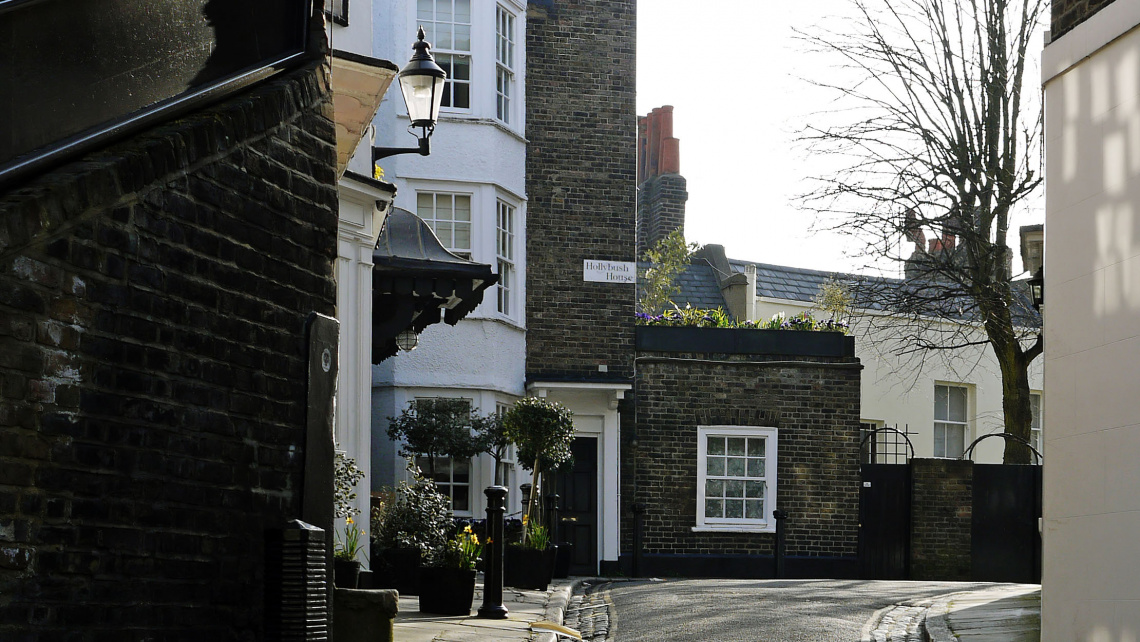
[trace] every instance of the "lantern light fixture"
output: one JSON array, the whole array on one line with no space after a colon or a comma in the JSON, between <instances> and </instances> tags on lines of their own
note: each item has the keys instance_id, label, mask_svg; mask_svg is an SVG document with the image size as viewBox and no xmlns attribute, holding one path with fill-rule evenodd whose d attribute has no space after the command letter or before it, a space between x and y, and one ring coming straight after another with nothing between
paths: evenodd
<instances>
[{"instance_id":1,"label":"lantern light fixture","mask_svg":"<svg viewBox=\"0 0 1140 642\"><path fill-rule=\"evenodd\" d=\"M409 352L415 349L418 344L418 334L413 330L408 329L398 333L395 339L397 347L400 351Z\"/></svg>"},{"instance_id":2,"label":"lantern light fixture","mask_svg":"<svg viewBox=\"0 0 1140 642\"><path fill-rule=\"evenodd\" d=\"M1042 265L1028 281L1033 306L1036 310L1040 311L1044 303L1044 290L1043 267Z\"/></svg>"},{"instance_id":3,"label":"lantern light fixture","mask_svg":"<svg viewBox=\"0 0 1140 642\"><path fill-rule=\"evenodd\" d=\"M447 73L435 61L430 51L431 44L426 42L423 26L418 29L418 40L413 45L414 52L410 60L398 74L398 79L411 123L408 132L419 138L417 147L396 148L372 147L372 159L374 165L380 159L399 154L416 153L425 156L430 155L430 139L439 115Z\"/></svg>"}]
</instances>

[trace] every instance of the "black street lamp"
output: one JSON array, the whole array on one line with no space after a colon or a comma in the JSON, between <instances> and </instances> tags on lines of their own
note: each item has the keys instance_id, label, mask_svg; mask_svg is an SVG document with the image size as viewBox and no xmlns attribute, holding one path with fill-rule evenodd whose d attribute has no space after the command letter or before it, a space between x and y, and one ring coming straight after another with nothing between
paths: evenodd
<instances>
[{"instance_id":1,"label":"black street lamp","mask_svg":"<svg viewBox=\"0 0 1140 642\"><path fill-rule=\"evenodd\" d=\"M442 100L446 74L444 70L436 64L430 52L430 43L426 42L424 30L420 27L417 35L419 40L413 45L414 53L409 62L398 74L401 89L411 122L408 132L417 135L413 130L419 128L418 147L397 148L373 147L372 152L373 164L380 159L399 154L416 153L425 156L430 154L430 139L437 121Z\"/></svg>"},{"instance_id":2,"label":"black street lamp","mask_svg":"<svg viewBox=\"0 0 1140 642\"><path fill-rule=\"evenodd\" d=\"M1031 295L1032 303L1035 309L1039 311L1044 303L1044 291L1043 266L1041 266L1028 281Z\"/></svg>"}]
</instances>

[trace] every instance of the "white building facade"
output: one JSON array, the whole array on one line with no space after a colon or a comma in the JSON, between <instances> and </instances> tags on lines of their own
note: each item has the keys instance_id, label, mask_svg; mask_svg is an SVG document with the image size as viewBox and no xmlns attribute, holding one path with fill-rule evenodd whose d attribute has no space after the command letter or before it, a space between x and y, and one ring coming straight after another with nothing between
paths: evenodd
<instances>
[{"instance_id":1,"label":"white building facade","mask_svg":"<svg viewBox=\"0 0 1140 642\"><path fill-rule=\"evenodd\" d=\"M404 478L404 462L385 432L390 421L416 399L441 397L469 399L472 409L481 414L500 412L525 393L525 249L526 215L524 112L526 3L513 0L375 0L375 13L384 16L383 25L374 31L372 56L401 62L409 58L418 27L423 27L436 62L449 73L440 117L431 140L431 156L400 155L382 159L383 178L398 187L394 205L415 213L432 227L443 246L456 255L491 266L501 281L486 291L482 305L455 326L436 324L423 332L416 348L373 366L371 379L372 489L378 491ZM482 517L485 507L482 489L494 483L492 458L483 455L470 462L445 462L442 474L437 463L437 480L452 496L456 516ZM375 120L375 144L392 147L414 146L416 139L405 131L410 121L398 92L388 93ZM518 493L511 493L509 509L518 510Z\"/></svg>"},{"instance_id":2,"label":"white building facade","mask_svg":"<svg viewBox=\"0 0 1140 642\"><path fill-rule=\"evenodd\" d=\"M1140 210L1140 3L1120 0L1092 7L1055 1L1052 39L1043 53L1046 159L1045 381L1050 393L1046 403L1046 447L1050 454L1044 470L1042 640L1050 642L1120 641L1140 637L1140 561L1135 546L1140 525L1140 418L1133 401L1140 372L1140 240L1136 237Z\"/></svg>"}]
</instances>

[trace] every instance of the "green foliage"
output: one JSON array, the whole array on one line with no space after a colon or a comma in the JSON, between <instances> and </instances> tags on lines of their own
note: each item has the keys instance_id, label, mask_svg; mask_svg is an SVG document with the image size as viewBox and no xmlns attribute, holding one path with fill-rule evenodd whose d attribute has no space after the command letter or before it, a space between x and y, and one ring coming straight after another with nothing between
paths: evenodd
<instances>
[{"instance_id":1,"label":"green foliage","mask_svg":"<svg viewBox=\"0 0 1140 642\"><path fill-rule=\"evenodd\" d=\"M364 530L359 528L355 523L352 517L346 517L346 523L343 538L338 532L334 546L334 558L349 561L354 560L357 554L363 547L360 536L364 534Z\"/></svg>"},{"instance_id":2,"label":"green foliage","mask_svg":"<svg viewBox=\"0 0 1140 642\"><path fill-rule=\"evenodd\" d=\"M550 545L550 536L548 528L537 520L527 520L524 525L526 532L524 539L524 545L540 550L545 550Z\"/></svg>"},{"instance_id":3,"label":"green foliage","mask_svg":"<svg viewBox=\"0 0 1140 642\"><path fill-rule=\"evenodd\" d=\"M502 484L501 473L502 461L509 446L513 443L506 430L501 414L495 413L487 415L472 415L471 426L479 452L487 453L495 459L495 467L494 484Z\"/></svg>"},{"instance_id":4,"label":"green foliage","mask_svg":"<svg viewBox=\"0 0 1140 642\"><path fill-rule=\"evenodd\" d=\"M571 411L560 404L536 397L527 397L518 400L504 415L502 420L507 438L518 446L519 463L524 469L534 471L553 469L570 460L574 429Z\"/></svg>"},{"instance_id":5,"label":"green foliage","mask_svg":"<svg viewBox=\"0 0 1140 642\"><path fill-rule=\"evenodd\" d=\"M334 517L339 518L350 518L360 513L359 509L354 506L352 502L356 500L357 496L355 489L356 484L364 477L364 473L356 464L355 460L346 456L344 452L337 450L335 454L334 465Z\"/></svg>"},{"instance_id":6,"label":"green foliage","mask_svg":"<svg viewBox=\"0 0 1140 642\"><path fill-rule=\"evenodd\" d=\"M851 312L853 298L847 286L838 280L831 278L821 286L814 299L816 308L829 314L831 319L836 322L848 322Z\"/></svg>"},{"instance_id":7,"label":"green foliage","mask_svg":"<svg viewBox=\"0 0 1140 642\"><path fill-rule=\"evenodd\" d=\"M382 509L382 518L374 522L373 539L381 548L414 548L420 551L423 560L430 565L441 555L447 546L448 535L453 525L448 497L439 492L434 483L423 475L410 459L406 468L413 481L400 483L397 488L394 501Z\"/></svg>"},{"instance_id":8,"label":"green foliage","mask_svg":"<svg viewBox=\"0 0 1140 642\"><path fill-rule=\"evenodd\" d=\"M399 453L403 456L421 455L428 458L430 471L434 475L435 458L440 457L450 457L461 460L468 459L484 450L471 431L475 416L467 400L449 398L413 399L399 417L389 417L390 424L387 433L390 439L404 441L404 447Z\"/></svg>"},{"instance_id":9,"label":"green foliage","mask_svg":"<svg viewBox=\"0 0 1140 642\"><path fill-rule=\"evenodd\" d=\"M447 568L456 568L468 570L474 570L483 550L483 544L472 530L469 524L452 539L447 541L446 545L437 561L437 566Z\"/></svg>"},{"instance_id":10,"label":"green foliage","mask_svg":"<svg viewBox=\"0 0 1140 642\"><path fill-rule=\"evenodd\" d=\"M809 311L790 316L780 313L765 321L737 321L723 309L693 309L687 307L683 309L666 310L662 315L637 314L637 324L648 326L712 328L788 330L848 333L847 323L833 319L817 321Z\"/></svg>"},{"instance_id":11,"label":"green foliage","mask_svg":"<svg viewBox=\"0 0 1140 642\"><path fill-rule=\"evenodd\" d=\"M689 262L692 254L699 247L695 244L686 244L682 230L678 229L661 239L644 253L644 260L652 265L641 274L643 281L643 295L637 306L643 313L650 314L673 305L671 298L680 292L680 288L673 283L675 279Z\"/></svg>"}]
</instances>

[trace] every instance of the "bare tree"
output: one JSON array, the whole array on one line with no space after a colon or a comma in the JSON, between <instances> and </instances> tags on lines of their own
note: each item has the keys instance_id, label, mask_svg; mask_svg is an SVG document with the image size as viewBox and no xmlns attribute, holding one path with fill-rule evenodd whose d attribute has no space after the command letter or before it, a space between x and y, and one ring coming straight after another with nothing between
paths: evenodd
<instances>
[{"instance_id":1,"label":"bare tree","mask_svg":"<svg viewBox=\"0 0 1140 642\"><path fill-rule=\"evenodd\" d=\"M803 34L813 48L839 58L860 80L856 83L813 81L818 86L837 91L842 125L810 127L803 136L811 151L836 157L841 170L821 178L802 203L819 214L818 225L849 235L860 244L862 255L878 265L893 261L906 266L903 280L867 279L851 285L856 307L886 312L871 318L878 324L889 323L898 333L897 352L919 355L989 344L1001 373L1005 433L1027 440L1030 436L1031 416L1028 366L1043 350L1021 287L1012 281L1009 237L1012 217L1041 186L1040 164L1041 108L1033 85L1023 92L1028 56L1044 7L1044 0L851 0L859 18L841 29ZM1005 462L1030 463L1029 449L1007 438Z\"/></svg>"}]
</instances>

